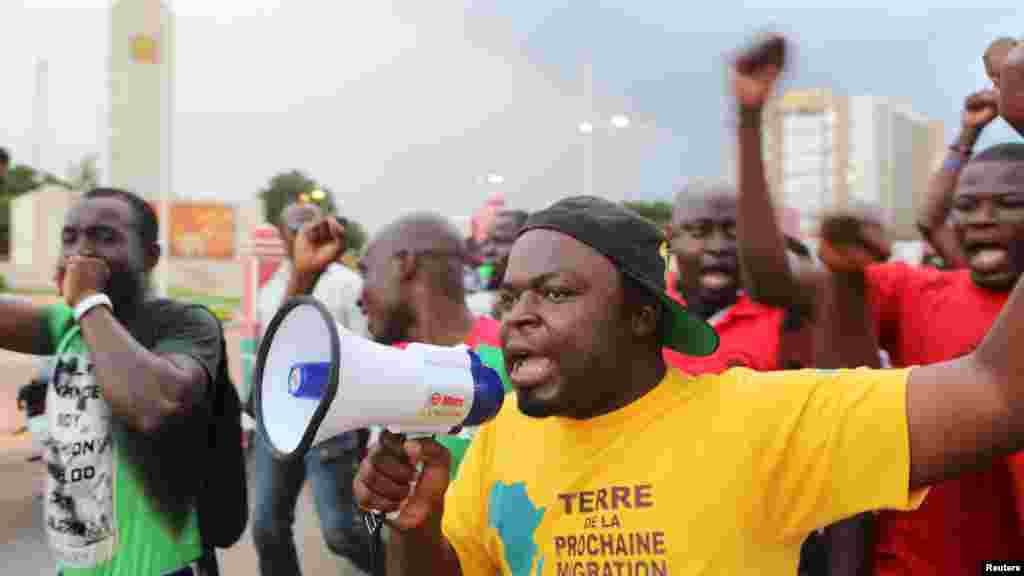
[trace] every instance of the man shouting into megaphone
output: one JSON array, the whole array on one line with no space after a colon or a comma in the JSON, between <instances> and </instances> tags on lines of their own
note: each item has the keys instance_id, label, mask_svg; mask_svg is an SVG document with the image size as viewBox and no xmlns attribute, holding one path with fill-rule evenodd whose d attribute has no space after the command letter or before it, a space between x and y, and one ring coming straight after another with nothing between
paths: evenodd
<instances>
[{"instance_id":1,"label":"man shouting into megaphone","mask_svg":"<svg viewBox=\"0 0 1024 576\"><path fill-rule=\"evenodd\" d=\"M449 486L449 455L430 439L376 445L362 464L353 487L362 508L399 512L387 549L389 574L479 575L634 574L795 574L801 543L810 531L872 509L912 509L920 505L930 486L1024 447L1024 360L1015 337L1024 323L1024 287L1019 285L977 351L956 360L908 369L758 372L740 369L695 378L664 366L662 347L692 355L711 355L718 345L714 330L665 295L662 235L654 225L619 205L592 197L573 197L531 215L512 248L502 288L501 344L516 397L474 437L455 481ZM745 52L735 63L735 74L784 67L785 42L774 36Z\"/></svg>"}]
</instances>

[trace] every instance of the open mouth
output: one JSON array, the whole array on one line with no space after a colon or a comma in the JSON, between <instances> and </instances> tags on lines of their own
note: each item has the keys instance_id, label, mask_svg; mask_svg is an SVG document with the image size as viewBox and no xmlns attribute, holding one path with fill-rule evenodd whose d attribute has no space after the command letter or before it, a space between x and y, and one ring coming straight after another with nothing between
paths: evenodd
<instances>
[{"instance_id":1,"label":"open mouth","mask_svg":"<svg viewBox=\"0 0 1024 576\"><path fill-rule=\"evenodd\" d=\"M538 385L550 379L554 372L554 363L548 358L523 350L506 350L505 354L506 362L509 368L509 378L517 388L527 388Z\"/></svg>"},{"instance_id":2,"label":"open mouth","mask_svg":"<svg viewBox=\"0 0 1024 576\"><path fill-rule=\"evenodd\" d=\"M736 280L736 270L731 268L715 266L717 267L706 267L701 269L700 276L700 283L705 288L715 290L725 288L734 285Z\"/></svg>"},{"instance_id":3,"label":"open mouth","mask_svg":"<svg viewBox=\"0 0 1024 576\"><path fill-rule=\"evenodd\" d=\"M987 272L997 271L1006 267L1009 256L1007 247L1003 245L995 243L976 243L972 244L968 244L965 248L971 268L978 271Z\"/></svg>"}]
</instances>

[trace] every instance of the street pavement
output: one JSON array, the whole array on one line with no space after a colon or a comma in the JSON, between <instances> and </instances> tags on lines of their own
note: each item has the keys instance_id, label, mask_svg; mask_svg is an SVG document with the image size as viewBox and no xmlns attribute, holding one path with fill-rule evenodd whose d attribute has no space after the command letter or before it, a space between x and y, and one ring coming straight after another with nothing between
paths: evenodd
<instances>
[{"instance_id":1,"label":"street pavement","mask_svg":"<svg viewBox=\"0 0 1024 576\"><path fill-rule=\"evenodd\" d=\"M0 350L0 368L4 381L0 386L0 484L3 488L0 492L0 565L4 574L21 575L54 575L54 565L45 540L41 522L41 500L33 495L39 491L44 472L42 462L27 462L32 450L30 437L26 434L14 434L24 423L24 415L16 410L16 395L19 387L29 382L37 370L38 360L32 357ZM356 576L361 574L346 561L331 555L322 539L308 483L300 496L296 514L295 538L304 576ZM233 548L219 551L221 572L224 576L243 575L258 576L255 551L248 531ZM238 381L240 366L238 358L238 334L229 328L226 333L233 377Z\"/></svg>"}]
</instances>

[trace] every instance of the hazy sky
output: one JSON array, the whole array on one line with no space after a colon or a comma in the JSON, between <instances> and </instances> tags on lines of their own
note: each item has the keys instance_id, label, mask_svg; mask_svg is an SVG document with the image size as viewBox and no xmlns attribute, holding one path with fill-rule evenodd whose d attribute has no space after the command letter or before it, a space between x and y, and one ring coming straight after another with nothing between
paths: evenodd
<instances>
[{"instance_id":1,"label":"hazy sky","mask_svg":"<svg viewBox=\"0 0 1024 576\"><path fill-rule=\"evenodd\" d=\"M839 93L906 97L920 113L946 121L949 138L957 126L960 102L968 92L986 86L980 55L988 41L999 35L1024 36L1024 5L1013 1L925 7L867 0L824 9L819 2L776 2L753 6L723 0L712 3L622 1L610 2L428 2L405 0L364 2L237 0L179 0L169 3L177 14L177 110L174 182L182 195L238 199L255 193L277 170L303 169L342 195L357 207L388 193L414 208L427 194L451 190L456 204L477 203L488 190L483 178L491 169L503 173L507 193L530 198L529 204L580 190L583 156L574 126L583 117L581 63L592 60L595 95L605 115L624 109L638 120L637 130L594 153L598 168L621 164L624 172L604 185L628 187L627 197L668 197L680 178L718 175L727 136L724 56L756 29L770 26L793 35L798 53L787 83L794 86L827 86ZM17 161L31 161L35 59L48 59L50 143L43 148L43 167L63 175L68 163L88 153L106 151L97 137L107 104L108 0L6 0L0 3L0 44L6 67L0 97L0 144L11 148Z\"/></svg>"}]
</instances>

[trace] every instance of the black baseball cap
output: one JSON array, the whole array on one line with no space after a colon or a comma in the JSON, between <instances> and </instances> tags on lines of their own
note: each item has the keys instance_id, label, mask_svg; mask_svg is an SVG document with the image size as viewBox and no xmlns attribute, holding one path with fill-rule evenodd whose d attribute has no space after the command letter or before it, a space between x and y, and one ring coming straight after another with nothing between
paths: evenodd
<instances>
[{"instance_id":1,"label":"black baseball cap","mask_svg":"<svg viewBox=\"0 0 1024 576\"><path fill-rule=\"evenodd\" d=\"M656 225L624 206L594 196L576 196L561 200L541 211L532 213L518 235L537 229L546 229L563 233L592 248L610 260L617 269L646 288L660 299L666 310L667 315L663 346L691 356L709 356L717 350L720 337L705 320L693 314L666 293L665 262L660 252L665 237Z\"/></svg>"}]
</instances>

